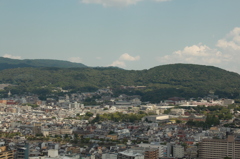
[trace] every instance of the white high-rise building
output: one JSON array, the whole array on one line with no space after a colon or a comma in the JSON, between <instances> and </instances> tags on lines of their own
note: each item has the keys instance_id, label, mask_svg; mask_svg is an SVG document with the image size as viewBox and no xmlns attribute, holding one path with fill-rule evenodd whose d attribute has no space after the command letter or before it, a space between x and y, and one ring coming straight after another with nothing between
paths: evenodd
<instances>
[{"instance_id":1,"label":"white high-rise building","mask_svg":"<svg viewBox=\"0 0 240 159\"><path fill-rule=\"evenodd\" d=\"M174 145L173 148L173 157L181 158L184 157L184 147L180 145Z\"/></svg>"}]
</instances>

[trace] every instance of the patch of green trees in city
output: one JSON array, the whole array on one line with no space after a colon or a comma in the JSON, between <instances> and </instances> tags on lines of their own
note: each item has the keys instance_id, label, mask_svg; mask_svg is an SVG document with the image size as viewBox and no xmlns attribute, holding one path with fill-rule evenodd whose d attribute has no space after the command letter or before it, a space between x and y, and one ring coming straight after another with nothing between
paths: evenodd
<instances>
[{"instance_id":1,"label":"patch of green trees in city","mask_svg":"<svg viewBox=\"0 0 240 159\"><path fill-rule=\"evenodd\" d=\"M97 114L96 116L97 117L92 120L92 123L99 122L107 120L110 120L116 122L131 122L140 121L143 117L147 115L148 114L143 113L135 114L134 113L126 114L120 112L116 112L114 113L106 113L99 115L101 114Z\"/></svg>"}]
</instances>

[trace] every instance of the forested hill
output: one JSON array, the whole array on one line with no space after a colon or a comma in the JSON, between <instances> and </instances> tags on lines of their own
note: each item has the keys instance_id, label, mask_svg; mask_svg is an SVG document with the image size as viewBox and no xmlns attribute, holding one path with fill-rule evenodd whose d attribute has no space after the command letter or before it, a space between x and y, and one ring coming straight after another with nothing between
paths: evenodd
<instances>
[{"instance_id":1,"label":"forested hill","mask_svg":"<svg viewBox=\"0 0 240 159\"><path fill-rule=\"evenodd\" d=\"M42 59L26 59L22 60L16 59L12 59L8 58L0 57L0 70L15 68L35 67L52 67L67 68L84 67L88 67L80 63L74 63L67 61L58 60Z\"/></svg>"},{"instance_id":2,"label":"forested hill","mask_svg":"<svg viewBox=\"0 0 240 159\"><path fill-rule=\"evenodd\" d=\"M223 97L227 97L238 98L240 91L240 75L236 73L230 72L216 67L199 65L185 64L173 64L171 65L167 65L155 67L148 70L135 71L133 70L124 70L116 68L21 68L9 69L0 71L0 83L10 83L18 86L9 88L13 93L26 92L41 93L55 87L61 87L65 89L71 89L74 91L92 91L98 88L103 88L109 86L116 89L122 85L129 86L146 86L146 89L138 90L119 90L120 92L128 94L129 93L142 95L144 100L157 101L172 96L178 96L187 98L190 97L206 96L211 90Z\"/></svg>"}]
</instances>

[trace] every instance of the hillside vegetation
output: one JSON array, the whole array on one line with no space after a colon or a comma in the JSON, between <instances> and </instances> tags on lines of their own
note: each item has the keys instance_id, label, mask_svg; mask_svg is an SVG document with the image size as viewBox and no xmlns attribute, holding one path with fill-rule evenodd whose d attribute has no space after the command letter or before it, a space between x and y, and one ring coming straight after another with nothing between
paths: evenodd
<instances>
[{"instance_id":1,"label":"hillside vegetation","mask_svg":"<svg viewBox=\"0 0 240 159\"><path fill-rule=\"evenodd\" d=\"M209 91L213 91L222 97L238 98L240 91L240 77L237 73L229 72L225 70L211 66L207 66L187 64L173 64L171 65L167 65L155 67L148 70L135 71L131 70L126 70L115 68L39 68L17 68L4 70L0 71L0 83L10 83L18 86L7 88L12 90L15 93L31 92L36 93L42 93L50 91L51 88L56 87L61 87L65 89L71 89L74 91L93 91L99 88L103 88L108 86L120 93L141 95L145 101L151 101L158 102L163 99L173 96L185 97L185 98L202 96L207 95ZM146 89L134 90L127 90L119 89L121 85L130 86L147 86Z\"/></svg>"},{"instance_id":2,"label":"hillside vegetation","mask_svg":"<svg viewBox=\"0 0 240 159\"><path fill-rule=\"evenodd\" d=\"M42 59L27 59L23 60L13 59L8 58L0 57L0 70L15 68L35 67L54 67L65 68L82 67L88 67L80 63L74 63L67 61L58 60Z\"/></svg>"}]
</instances>

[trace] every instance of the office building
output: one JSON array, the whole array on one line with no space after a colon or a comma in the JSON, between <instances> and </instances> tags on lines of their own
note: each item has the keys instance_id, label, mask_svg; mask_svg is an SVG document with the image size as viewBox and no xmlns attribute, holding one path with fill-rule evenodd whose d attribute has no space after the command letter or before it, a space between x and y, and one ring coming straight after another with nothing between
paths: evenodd
<instances>
[{"instance_id":1,"label":"office building","mask_svg":"<svg viewBox=\"0 0 240 159\"><path fill-rule=\"evenodd\" d=\"M199 143L199 158L202 159L218 159L226 157L229 157L233 159L239 159L240 157L240 141L237 141L235 137L232 135L230 135L226 138L228 139L203 139L202 142Z\"/></svg>"}]
</instances>

